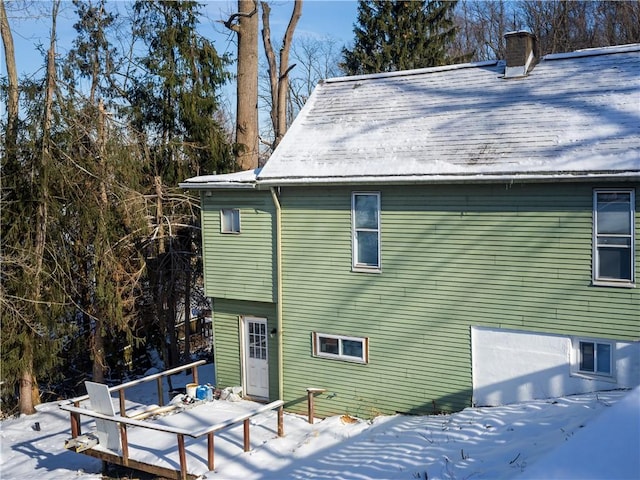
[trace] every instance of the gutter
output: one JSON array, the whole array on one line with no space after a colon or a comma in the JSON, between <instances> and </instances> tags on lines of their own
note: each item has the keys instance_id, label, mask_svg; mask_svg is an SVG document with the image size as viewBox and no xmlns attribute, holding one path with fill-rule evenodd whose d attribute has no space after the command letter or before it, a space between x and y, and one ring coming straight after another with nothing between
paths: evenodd
<instances>
[{"instance_id":1,"label":"gutter","mask_svg":"<svg viewBox=\"0 0 640 480\"><path fill-rule=\"evenodd\" d=\"M376 184L397 185L464 184L501 183L547 183L608 181L633 182L640 180L640 170L616 173L603 173L581 174L564 173L556 174L513 174L443 175L401 175L322 177L294 177L290 178L276 177L257 180L257 189L265 188L272 188L280 186L313 186L358 185Z\"/></svg>"},{"instance_id":2,"label":"gutter","mask_svg":"<svg viewBox=\"0 0 640 480\"><path fill-rule=\"evenodd\" d=\"M277 326L278 356L278 396L279 400L283 400L284 389L283 374L283 323L282 300L283 296L282 291L282 251L281 228L281 206L275 188L271 186L270 190L276 211L276 291L277 302L276 306Z\"/></svg>"},{"instance_id":3,"label":"gutter","mask_svg":"<svg viewBox=\"0 0 640 480\"><path fill-rule=\"evenodd\" d=\"M271 189L282 186L322 186L384 184L389 185L448 184L517 183L546 183L606 181L635 182L640 180L640 170L614 171L573 172L568 171L558 172L516 173L512 172L506 173L447 174L431 175L416 174L402 175L360 175L326 176L275 177L259 178L252 182L183 182L178 185L183 189L200 190L262 190Z\"/></svg>"},{"instance_id":4,"label":"gutter","mask_svg":"<svg viewBox=\"0 0 640 480\"><path fill-rule=\"evenodd\" d=\"M246 190L255 188L255 182L221 182L217 183L211 182L185 182L179 183L179 187L186 190L199 190L222 189L242 189Z\"/></svg>"}]
</instances>

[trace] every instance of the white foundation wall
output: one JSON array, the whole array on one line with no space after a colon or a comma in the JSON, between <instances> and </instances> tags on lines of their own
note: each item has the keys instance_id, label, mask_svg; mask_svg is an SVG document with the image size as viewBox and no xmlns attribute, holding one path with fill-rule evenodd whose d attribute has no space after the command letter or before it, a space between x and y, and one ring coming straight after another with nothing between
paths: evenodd
<instances>
[{"instance_id":1,"label":"white foundation wall","mask_svg":"<svg viewBox=\"0 0 640 480\"><path fill-rule=\"evenodd\" d=\"M571 363L572 353L572 337L565 336L480 327L471 327L473 395L474 406L494 406L530 400L621 388L631 388L640 385L640 342L614 341L615 346L613 354L614 374L610 379L592 378L576 373L572 373ZM602 340L612 342L611 338Z\"/></svg>"}]
</instances>

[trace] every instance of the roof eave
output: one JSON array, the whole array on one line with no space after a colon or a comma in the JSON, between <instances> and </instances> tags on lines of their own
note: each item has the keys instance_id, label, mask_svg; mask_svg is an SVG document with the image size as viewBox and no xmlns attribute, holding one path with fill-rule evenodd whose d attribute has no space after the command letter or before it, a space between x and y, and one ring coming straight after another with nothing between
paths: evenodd
<instances>
[{"instance_id":1,"label":"roof eave","mask_svg":"<svg viewBox=\"0 0 640 480\"><path fill-rule=\"evenodd\" d=\"M236 182L187 182L178 183L180 188L188 190L251 190L256 188L256 182L242 182L244 183Z\"/></svg>"},{"instance_id":2,"label":"roof eave","mask_svg":"<svg viewBox=\"0 0 640 480\"><path fill-rule=\"evenodd\" d=\"M563 182L614 181L628 182L633 181L640 181L640 170L638 171L614 172L579 172L533 173L521 174L517 173L499 174L453 175L421 175L399 176L369 176L347 177L310 177L262 179L258 181L257 187L298 186L362 185L369 184L404 185L419 184L463 184L486 183L540 183Z\"/></svg>"}]
</instances>

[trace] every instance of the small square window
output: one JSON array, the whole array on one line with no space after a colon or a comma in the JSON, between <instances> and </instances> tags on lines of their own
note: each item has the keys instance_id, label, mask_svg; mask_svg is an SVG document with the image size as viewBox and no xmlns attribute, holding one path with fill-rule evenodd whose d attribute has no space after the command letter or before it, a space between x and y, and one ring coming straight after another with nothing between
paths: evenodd
<instances>
[{"instance_id":1,"label":"small square window","mask_svg":"<svg viewBox=\"0 0 640 480\"><path fill-rule=\"evenodd\" d=\"M613 366L613 357L614 345L613 343L582 339L574 340L574 359L572 368L575 373L599 376L613 376L614 369Z\"/></svg>"},{"instance_id":2,"label":"small square window","mask_svg":"<svg viewBox=\"0 0 640 480\"><path fill-rule=\"evenodd\" d=\"M240 233L240 213L238 209L223 209L220 211L221 233Z\"/></svg>"},{"instance_id":3,"label":"small square window","mask_svg":"<svg viewBox=\"0 0 640 480\"><path fill-rule=\"evenodd\" d=\"M313 356L320 357L360 363L368 363L368 339L366 338L324 334L316 332L313 333Z\"/></svg>"}]
</instances>

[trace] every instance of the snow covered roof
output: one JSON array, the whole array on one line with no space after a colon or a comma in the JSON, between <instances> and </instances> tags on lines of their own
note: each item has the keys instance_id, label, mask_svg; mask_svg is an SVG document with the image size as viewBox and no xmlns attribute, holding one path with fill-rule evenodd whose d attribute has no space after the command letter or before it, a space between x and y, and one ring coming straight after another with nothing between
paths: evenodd
<instances>
[{"instance_id":1,"label":"snow covered roof","mask_svg":"<svg viewBox=\"0 0 640 480\"><path fill-rule=\"evenodd\" d=\"M504 79L504 62L485 62L389 73L329 79L319 84L266 165L255 176L256 185L271 186L293 184L462 182L603 178L640 179L640 43L545 56L525 78ZM190 188L223 187L221 175L188 179L182 186Z\"/></svg>"}]
</instances>

